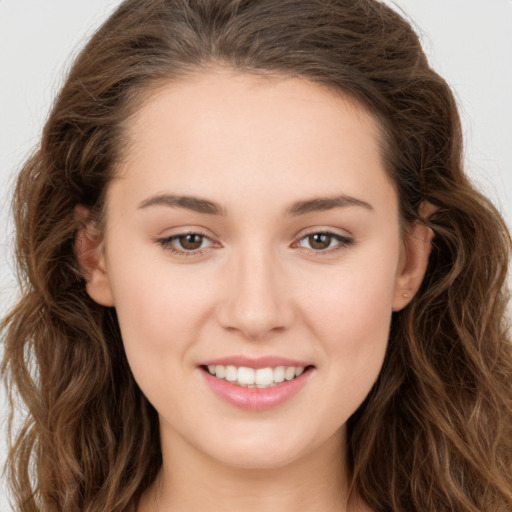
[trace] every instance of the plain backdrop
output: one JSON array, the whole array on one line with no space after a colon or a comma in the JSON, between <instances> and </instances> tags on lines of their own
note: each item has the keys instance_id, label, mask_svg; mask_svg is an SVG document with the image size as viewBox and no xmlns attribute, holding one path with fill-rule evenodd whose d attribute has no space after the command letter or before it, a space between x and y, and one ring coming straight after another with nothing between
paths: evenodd
<instances>
[{"instance_id":1,"label":"plain backdrop","mask_svg":"<svg viewBox=\"0 0 512 512\"><path fill-rule=\"evenodd\" d=\"M460 106L465 133L467 171L483 191L497 204L508 224L512 226L512 47L512 0L395 0L396 8L405 11L417 28L431 63L448 81L454 89ZM9 219L9 207L13 182L17 170L29 151L38 141L46 115L73 57L90 34L115 7L120 0L0 0L0 318L5 315L16 296L12 257L12 226ZM0 467L5 457L5 398L0 393ZM0 512L9 512L7 496L0 476Z\"/></svg>"}]
</instances>

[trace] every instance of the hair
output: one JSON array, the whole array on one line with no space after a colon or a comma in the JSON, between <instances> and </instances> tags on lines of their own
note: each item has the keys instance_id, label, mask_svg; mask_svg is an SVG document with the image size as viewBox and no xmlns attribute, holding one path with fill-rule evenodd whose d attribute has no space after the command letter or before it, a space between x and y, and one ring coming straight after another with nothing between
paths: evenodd
<instances>
[{"instance_id":1,"label":"hair","mask_svg":"<svg viewBox=\"0 0 512 512\"><path fill-rule=\"evenodd\" d=\"M348 448L352 487L375 511L414 512L502 512L512 510L512 351L505 318L507 300L506 278L511 239L498 211L471 184L463 171L461 126L454 97L445 81L430 68L416 33L398 13L376 0L125 0L92 37L74 63L47 120L39 146L21 170L15 191L16 254L21 296L3 322L5 351L2 368L13 410L20 398L25 407L22 425L15 430L16 416L11 412L11 444L7 467L13 496L21 512L122 512L155 480L162 463L157 413L135 383L125 356L115 310L96 304L88 295L74 249L76 235L83 225L75 212L78 204L86 207L94 219L101 220L107 188L123 155L126 123L153 87L220 65L238 72L302 78L342 93L373 114L381 126L385 166L397 190L402 223L427 222L435 233L429 264L421 289L405 309L393 315L387 355L378 379L366 400L349 420ZM428 221L419 218L419 206L426 201L437 207Z\"/></svg>"}]
</instances>

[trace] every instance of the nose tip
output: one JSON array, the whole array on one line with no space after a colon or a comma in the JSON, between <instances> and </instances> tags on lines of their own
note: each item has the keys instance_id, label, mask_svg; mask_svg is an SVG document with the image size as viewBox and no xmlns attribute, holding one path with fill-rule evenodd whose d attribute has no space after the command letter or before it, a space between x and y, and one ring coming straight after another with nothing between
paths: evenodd
<instances>
[{"instance_id":1,"label":"nose tip","mask_svg":"<svg viewBox=\"0 0 512 512\"><path fill-rule=\"evenodd\" d=\"M226 284L224 299L220 304L218 314L221 325L227 330L241 333L245 338L253 340L264 338L270 334L285 330L293 322L294 314L288 291L285 284L278 266L273 260L260 260L256 262L239 261Z\"/></svg>"},{"instance_id":2,"label":"nose tip","mask_svg":"<svg viewBox=\"0 0 512 512\"><path fill-rule=\"evenodd\" d=\"M237 331L243 334L244 337L251 340L255 340L263 338L271 332L278 332L284 330L284 325L276 318L271 318L271 315L267 314L268 309L265 311L262 309L255 311L251 308L246 309L242 308L238 308L236 315L232 315L230 321L224 323L224 327L230 331Z\"/></svg>"}]
</instances>

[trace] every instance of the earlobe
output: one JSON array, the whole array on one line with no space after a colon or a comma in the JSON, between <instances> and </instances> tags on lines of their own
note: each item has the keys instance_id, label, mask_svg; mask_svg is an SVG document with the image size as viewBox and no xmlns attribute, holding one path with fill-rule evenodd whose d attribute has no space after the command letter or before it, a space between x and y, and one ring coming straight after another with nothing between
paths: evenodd
<instances>
[{"instance_id":1,"label":"earlobe","mask_svg":"<svg viewBox=\"0 0 512 512\"><path fill-rule=\"evenodd\" d=\"M431 243L434 236L432 229L422 222L418 221L405 233L403 251L396 278L393 305L393 311L398 311L407 306L419 289L423 280L428 264L429 257L431 250ZM436 211L435 207L429 203L425 202L420 207L420 214L422 218L427 219L432 213Z\"/></svg>"},{"instance_id":2,"label":"earlobe","mask_svg":"<svg viewBox=\"0 0 512 512\"><path fill-rule=\"evenodd\" d=\"M103 241L97 230L93 221L89 220L89 212L84 206L77 206L75 210L76 217L80 226L77 233L75 241L75 252L82 274L86 281L86 289L89 296L96 302L101 305L110 307L114 305L114 300L107 271L105 259Z\"/></svg>"}]
</instances>

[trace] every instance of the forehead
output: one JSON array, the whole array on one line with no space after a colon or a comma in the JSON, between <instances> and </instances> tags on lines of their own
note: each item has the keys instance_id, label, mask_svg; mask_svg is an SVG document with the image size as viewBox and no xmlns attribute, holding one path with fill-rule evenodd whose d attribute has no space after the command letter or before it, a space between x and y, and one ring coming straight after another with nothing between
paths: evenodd
<instances>
[{"instance_id":1,"label":"forehead","mask_svg":"<svg viewBox=\"0 0 512 512\"><path fill-rule=\"evenodd\" d=\"M303 79L249 75L226 70L213 70L176 82L165 83L150 92L126 124L127 144L118 177L129 179L136 195L151 194L169 189L174 193L208 196L234 193L250 198L261 192L271 196L273 190L284 198L294 193L325 196L335 192L365 195L368 189L388 181L382 163L379 125L376 119L354 100L323 86Z\"/></svg>"},{"instance_id":2,"label":"forehead","mask_svg":"<svg viewBox=\"0 0 512 512\"><path fill-rule=\"evenodd\" d=\"M331 122L339 119L340 114L352 117L365 127L373 138L380 140L382 130L379 122L364 105L348 93L338 90L333 86L296 77L239 72L225 68L214 68L207 71L191 73L176 81L159 81L140 95L125 126L133 146L139 139L136 132L140 133L140 129L154 123L156 118L167 115L167 128L171 128L171 122L177 129L179 123L185 121L190 129L200 135L201 128L209 128L208 122L218 125L223 118L228 119L234 131L237 126L236 122L243 125L244 129L253 129L251 136L257 137L261 132L258 127L279 121L279 127L297 133L300 127L318 129L321 124L332 129L335 137L336 124Z\"/></svg>"}]
</instances>

